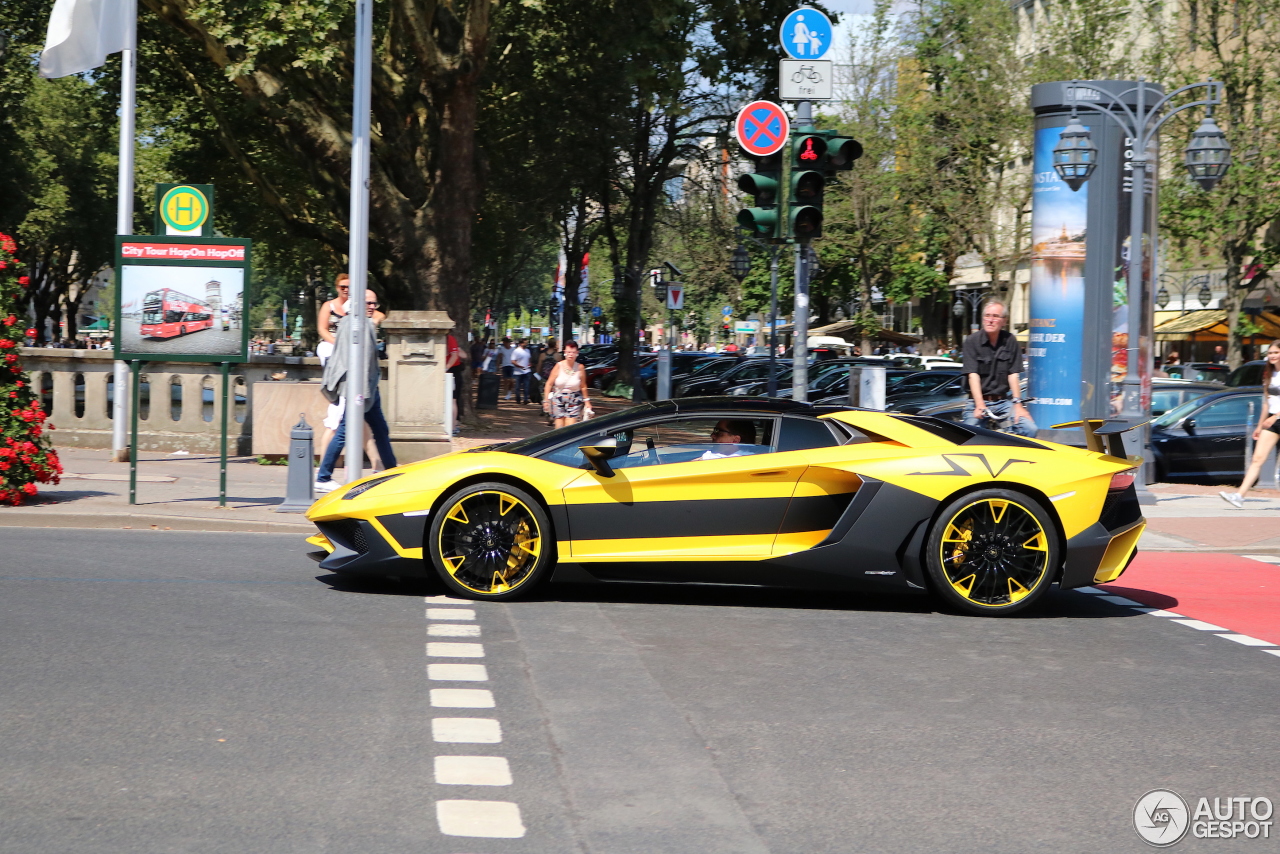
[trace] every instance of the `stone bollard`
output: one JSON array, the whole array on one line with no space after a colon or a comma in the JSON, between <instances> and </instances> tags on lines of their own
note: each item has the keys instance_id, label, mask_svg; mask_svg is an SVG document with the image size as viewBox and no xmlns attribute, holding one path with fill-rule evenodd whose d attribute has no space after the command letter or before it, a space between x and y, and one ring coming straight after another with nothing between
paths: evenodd
<instances>
[{"instance_id":1,"label":"stone bollard","mask_svg":"<svg viewBox=\"0 0 1280 854\"><path fill-rule=\"evenodd\" d=\"M313 431L306 421L305 414L300 414L300 422L292 428L288 460L287 493L284 502L275 508L275 512L302 513L309 509L314 500L313 490L314 476Z\"/></svg>"}]
</instances>

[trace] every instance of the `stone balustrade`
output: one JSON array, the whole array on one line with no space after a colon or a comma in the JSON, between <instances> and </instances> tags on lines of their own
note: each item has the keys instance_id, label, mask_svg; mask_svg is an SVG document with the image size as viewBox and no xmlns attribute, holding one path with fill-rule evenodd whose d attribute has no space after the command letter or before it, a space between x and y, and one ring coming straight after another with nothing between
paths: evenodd
<instances>
[{"instance_id":1,"label":"stone balustrade","mask_svg":"<svg viewBox=\"0 0 1280 854\"><path fill-rule=\"evenodd\" d=\"M453 324L443 312L392 312L383 325L389 359L383 363L382 401L397 456L404 463L451 451L450 437L445 427L445 338ZM287 454L289 430L304 412L319 441L327 403L320 394L321 365L317 358L286 356L252 355L249 362L230 365L230 382L233 404L228 423L229 454ZM207 454L218 453L221 421L221 365L214 363L148 361L141 364L138 424L138 450L147 452ZM23 365L55 429L52 435L55 446L110 450L113 436L114 360L110 350L23 348ZM255 413L263 422L255 432Z\"/></svg>"},{"instance_id":2,"label":"stone balustrade","mask_svg":"<svg viewBox=\"0 0 1280 854\"><path fill-rule=\"evenodd\" d=\"M43 348L23 348L23 365L56 430L52 434L55 446L111 449L113 428L114 364L111 351ZM142 364L138 429L138 450L169 453L182 450L195 454L218 453L221 416L221 369L218 363L148 362ZM234 402L229 421L228 453L247 454L252 452L254 385L275 379L320 380L321 370L318 358L254 355L248 363L231 365L230 382Z\"/></svg>"}]
</instances>

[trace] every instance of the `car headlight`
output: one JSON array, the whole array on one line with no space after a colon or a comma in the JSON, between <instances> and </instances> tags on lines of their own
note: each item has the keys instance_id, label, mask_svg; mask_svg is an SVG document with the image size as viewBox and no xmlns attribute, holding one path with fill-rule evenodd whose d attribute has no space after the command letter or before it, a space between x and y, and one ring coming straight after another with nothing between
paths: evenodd
<instances>
[{"instance_id":1,"label":"car headlight","mask_svg":"<svg viewBox=\"0 0 1280 854\"><path fill-rule=\"evenodd\" d=\"M350 500L355 498L374 487L400 476L402 473L398 472L373 479L359 484L350 489L342 496L342 500Z\"/></svg>"}]
</instances>

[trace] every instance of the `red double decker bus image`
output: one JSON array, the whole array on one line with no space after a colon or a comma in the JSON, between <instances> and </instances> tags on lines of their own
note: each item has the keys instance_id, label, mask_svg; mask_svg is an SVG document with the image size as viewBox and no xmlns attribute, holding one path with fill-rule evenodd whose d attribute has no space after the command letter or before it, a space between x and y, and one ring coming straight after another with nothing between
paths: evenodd
<instances>
[{"instance_id":1,"label":"red double decker bus image","mask_svg":"<svg viewBox=\"0 0 1280 854\"><path fill-rule=\"evenodd\" d=\"M212 307L206 303L169 288L164 288L149 292L144 296L141 335L148 338L167 339L213 327Z\"/></svg>"}]
</instances>

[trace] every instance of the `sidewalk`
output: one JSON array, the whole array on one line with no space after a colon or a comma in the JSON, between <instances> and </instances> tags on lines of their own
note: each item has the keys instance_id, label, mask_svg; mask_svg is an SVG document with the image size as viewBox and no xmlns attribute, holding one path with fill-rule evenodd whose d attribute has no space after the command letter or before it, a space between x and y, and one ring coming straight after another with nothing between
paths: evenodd
<instances>
[{"instance_id":1,"label":"sidewalk","mask_svg":"<svg viewBox=\"0 0 1280 854\"><path fill-rule=\"evenodd\" d=\"M259 465L253 457L235 457L228 460L228 506L218 507L219 463L217 456L142 454L139 460L136 505L128 505L129 465L108 462L108 451L58 448L66 472L61 485L42 488L39 496L21 507L0 506L0 526L310 533L315 529L299 514L273 512L286 493L287 467ZM1143 508L1149 524L1139 548L1145 551L1280 555L1280 492L1262 489L1251 494L1243 511L1233 508L1216 495L1221 486L1153 484L1152 489L1159 503ZM480 411L480 426L468 428L452 443L456 451L524 437L550 429L538 405L519 406L504 399L497 410ZM630 406L623 401L595 396L592 403L598 416Z\"/></svg>"},{"instance_id":2,"label":"sidewalk","mask_svg":"<svg viewBox=\"0 0 1280 854\"><path fill-rule=\"evenodd\" d=\"M42 485L38 496L19 507L0 506L0 527L113 528L200 531L276 532L310 534L316 529L299 513L276 513L274 507L283 502L286 492L287 466L258 464L255 457L232 457L228 459L226 507L219 507L219 458L215 455L139 454L136 505L129 505L129 464L109 462L109 451L58 447L58 453L65 469L61 484L53 486ZM463 435L452 440L455 451L525 437L550 429L539 406L502 401L498 410L481 410L479 427L464 428ZM631 405L621 401L593 397L594 412L600 416Z\"/></svg>"}]
</instances>

